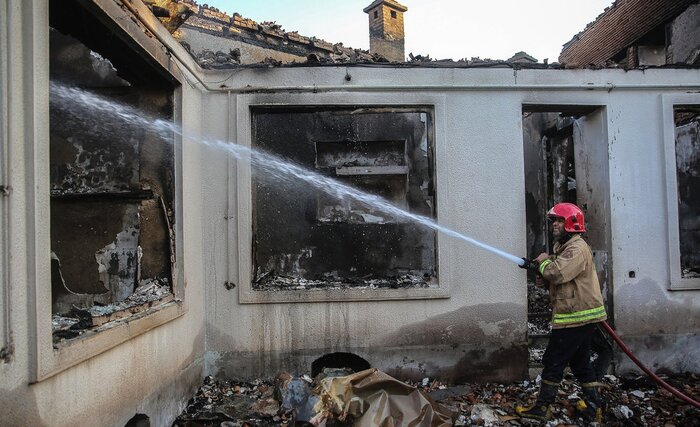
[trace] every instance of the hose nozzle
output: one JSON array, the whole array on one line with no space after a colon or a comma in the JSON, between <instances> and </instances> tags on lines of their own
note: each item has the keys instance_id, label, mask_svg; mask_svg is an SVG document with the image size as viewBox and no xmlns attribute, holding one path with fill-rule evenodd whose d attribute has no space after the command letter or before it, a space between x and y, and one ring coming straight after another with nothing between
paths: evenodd
<instances>
[{"instance_id":1,"label":"hose nozzle","mask_svg":"<svg viewBox=\"0 0 700 427\"><path fill-rule=\"evenodd\" d=\"M525 269L529 271L537 272L538 270L538 263L535 262L526 258L522 258L523 263L522 264L518 264L519 267Z\"/></svg>"}]
</instances>

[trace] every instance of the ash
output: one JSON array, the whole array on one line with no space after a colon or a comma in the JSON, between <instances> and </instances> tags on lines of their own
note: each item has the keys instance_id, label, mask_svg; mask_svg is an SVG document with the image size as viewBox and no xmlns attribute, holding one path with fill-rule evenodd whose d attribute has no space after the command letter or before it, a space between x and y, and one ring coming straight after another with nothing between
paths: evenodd
<instances>
[{"instance_id":1,"label":"ash","mask_svg":"<svg viewBox=\"0 0 700 427\"><path fill-rule=\"evenodd\" d=\"M528 319L528 335L547 335L551 333L551 325L548 317L536 317Z\"/></svg>"},{"instance_id":2,"label":"ash","mask_svg":"<svg viewBox=\"0 0 700 427\"><path fill-rule=\"evenodd\" d=\"M76 317L63 316L59 314L53 314L52 319L52 325L53 331L64 330L68 329L72 326L80 321L80 319Z\"/></svg>"},{"instance_id":3,"label":"ash","mask_svg":"<svg viewBox=\"0 0 700 427\"><path fill-rule=\"evenodd\" d=\"M548 290L544 287L540 286L536 286L534 282L528 281L527 285L528 293L528 313L551 313L551 308Z\"/></svg>"},{"instance_id":4,"label":"ash","mask_svg":"<svg viewBox=\"0 0 700 427\"><path fill-rule=\"evenodd\" d=\"M542 348L534 348L530 347L529 349L528 347L529 355L529 363L532 364L541 364L546 349Z\"/></svg>"},{"instance_id":5,"label":"ash","mask_svg":"<svg viewBox=\"0 0 700 427\"><path fill-rule=\"evenodd\" d=\"M55 344L65 339L72 339L95 327L91 318L108 315L121 311L124 311L146 305L151 306L160 300L168 296L172 295L167 279L149 279L143 281L135 290L132 294L123 301L107 305L96 305L86 308L73 307L70 313L64 314L54 314L52 318L52 327L53 343Z\"/></svg>"},{"instance_id":6,"label":"ash","mask_svg":"<svg viewBox=\"0 0 700 427\"><path fill-rule=\"evenodd\" d=\"M149 279L142 282L135 290L132 294L123 301L103 306L96 305L89 308L89 311L92 316L101 316L128 309L137 306L162 299L170 294L170 287L167 280L163 279Z\"/></svg>"},{"instance_id":7,"label":"ash","mask_svg":"<svg viewBox=\"0 0 700 427\"><path fill-rule=\"evenodd\" d=\"M404 274L396 277L376 278L343 278L331 276L318 280L300 278L281 275L266 275L257 280L254 286L255 290L294 290L317 289L342 289L355 288L359 289L402 288L428 288L437 286L435 279L427 275Z\"/></svg>"},{"instance_id":8,"label":"ash","mask_svg":"<svg viewBox=\"0 0 700 427\"><path fill-rule=\"evenodd\" d=\"M682 272L682 278L700 278L700 272L696 269L683 269Z\"/></svg>"}]
</instances>

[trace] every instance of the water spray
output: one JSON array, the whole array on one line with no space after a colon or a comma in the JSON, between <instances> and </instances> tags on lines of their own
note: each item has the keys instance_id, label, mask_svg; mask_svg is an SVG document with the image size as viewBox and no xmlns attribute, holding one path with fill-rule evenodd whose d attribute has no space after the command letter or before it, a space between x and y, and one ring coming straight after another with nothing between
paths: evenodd
<instances>
[{"instance_id":1,"label":"water spray","mask_svg":"<svg viewBox=\"0 0 700 427\"><path fill-rule=\"evenodd\" d=\"M250 161L251 165L263 171L269 176L285 180L292 178L307 183L315 188L339 199L351 199L394 217L415 222L443 234L468 243L479 248L483 249L520 266L526 264L524 259L511 254L441 225L431 218L409 212L397 206L380 196L370 194L345 184L339 181L269 153L225 141L199 138L201 144L223 150L234 156L237 160ZM186 137L181 127L165 120L145 118L142 112L128 105L118 103L93 93L54 82L50 82L51 102L59 103L64 108L79 104L91 114L103 113L118 117L123 122L147 128L152 128L167 141L169 133Z\"/></svg>"}]
</instances>

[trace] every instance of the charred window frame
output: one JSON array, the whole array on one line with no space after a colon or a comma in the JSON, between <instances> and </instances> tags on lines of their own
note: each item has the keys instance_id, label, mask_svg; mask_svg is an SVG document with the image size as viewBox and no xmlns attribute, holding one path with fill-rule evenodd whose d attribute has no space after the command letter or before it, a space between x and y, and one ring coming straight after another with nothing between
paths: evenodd
<instances>
[{"instance_id":1,"label":"charred window frame","mask_svg":"<svg viewBox=\"0 0 700 427\"><path fill-rule=\"evenodd\" d=\"M670 273L669 290L679 290L700 289L700 271L697 271L697 258L691 258L698 254L688 249L700 242L700 230L696 221L689 221L690 217L695 217L698 213L697 198L700 193L700 183L695 173L700 172L697 168L700 161L700 142L697 135L698 119L700 112L700 96L692 94L662 95L664 149L667 192L669 269ZM687 132L682 128L695 125L695 136L691 137L692 132ZM691 169L694 174L687 173Z\"/></svg>"},{"instance_id":2,"label":"charred window frame","mask_svg":"<svg viewBox=\"0 0 700 427\"><path fill-rule=\"evenodd\" d=\"M109 322L97 327L93 321L90 329L80 336L55 343L52 333L52 311L51 266L49 261L37 256L35 260L37 275L31 297L36 308L29 320L34 323L33 350L32 381L41 381L184 314L188 310L184 294L183 271L178 266L182 259L181 183L182 179L182 137L172 133L168 138L167 148L170 170L169 194L163 192L160 197L152 197L156 189L143 188L124 197L119 202L141 200L145 197L164 215L168 228L161 248L169 266L170 300L159 299L139 306L137 312L127 317L128 322L121 322L121 315L97 320ZM182 89L179 83L185 78L165 46L126 8L114 1L52 0L46 4L50 27L44 27L45 21L35 22L35 27L42 29L39 35L48 45L52 28L61 28L93 52L101 52L121 73L120 77L139 87L155 86L168 97L167 121L178 125L182 120ZM34 145L38 159L33 178L37 185L38 208L35 213L37 219L51 217L49 205L58 200L66 202L73 198L81 199L84 195L72 194L57 194L55 186L49 186L52 157L49 147L51 130L47 121L35 124L38 133L46 138L38 138ZM43 114L49 114L49 72L38 74L36 87L45 89L47 93L38 93L33 109ZM50 253L52 244L51 227L44 225L37 232L38 254ZM45 69L53 52L33 51L34 61ZM142 4L133 4L136 16L150 17L150 10ZM108 189L101 189L102 194L90 195L90 203L113 196ZM148 105L148 100L144 100L142 105Z\"/></svg>"},{"instance_id":3,"label":"charred window frame","mask_svg":"<svg viewBox=\"0 0 700 427\"><path fill-rule=\"evenodd\" d=\"M459 279L440 274L440 280L427 287L364 288L342 287L299 289L255 289L256 273L253 268L255 207L253 201L254 193L251 162L244 158L234 162L232 173L236 176L237 194L230 198L230 210L239 212L238 227L230 232L230 238L238 243L238 257L232 260L234 266L231 271L237 274L240 303L278 303L328 301L362 301L416 299L450 298L450 282ZM433 153L433 187L439 189L441 176L445 176L446 162L442 163L438 171L439 158L445 158L444 130L446 126L444 122L445 96L441 94L425 94L410 96L403 94L351 94L340 102L336 93L310 95L306 94L250 94L237 96L231 107L237 112L236 122L250 125L237 127L237 143L246 146L253 146L253 112L266 109L311 110L393 109L411 111L421 111L429 115L429 131ZM440 257L440 253L449 254L450 243L436 234L435 241L435 272L452 271L451 264L453 260L450 255ZM434 212L440 222L440 192L436 190ZM317 204L307 211L307 219L314 221L318 220ZM400 172L396 166L392 166L392 173ZM325 142L322 138L311 142ZM349 169L340 173L353 172Z\"/></svg>"}]
</instances>

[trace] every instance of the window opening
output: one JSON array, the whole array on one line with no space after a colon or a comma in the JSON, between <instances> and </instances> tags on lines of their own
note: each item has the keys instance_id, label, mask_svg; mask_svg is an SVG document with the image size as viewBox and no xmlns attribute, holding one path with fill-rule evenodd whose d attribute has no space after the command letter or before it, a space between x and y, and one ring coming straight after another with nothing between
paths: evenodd
<instances>
[{"instance_id":1,"label":"window opening","mask_svg":"<svg viewBox=\"0 0 700 427\"><path fill-rule=\"evenodd\" d=\"M700 106L675 106L674 111L675 135L675 161L677 184L680 263L681 278L700 278L700 219L700 166Z\"/></svg>"},{"instance_id":2,"label":"window opening","mask_svg":"<svg viewBox=\"0 0 700 427\"><path fill-rule=\"evenodd\" d=\"M376 9L374 12L374 18L377 19L378 17L378 12Z\"/></svg>"},{"instance_id":3,"label":"window opening","mask_svg":"<svg viewBox=\"0 0 700 427\"><path fill-rule=\"evenodd\" d=\"M315 288L382 288L437 287L436 232L376 211L370 206L338 198L329 193L279 180L253 170L253 290L301 290ZM381 196L414 213L431 217L435 216L431 112L412 109L353 108L329 109L253 109L253 147L269 152L369 193Z\"/></svg>"},{"instance_id":4,"label":"window opening","mask_svg":"<svg viewBox=\"0 0 700 427\"><path fill-rule=\"evenodd\" d=\"M584 237L592 248L597 272L608 310L612 314L612 287L610 282L607 207L606 201L609 190L607 186L607 146L603 130L602 109L590 106L525 106L522 117L524 149L526 218L528 258L532 259L543 252L551 253L554 243L546 215L550 207L557 203L566 202L577 204L585 211L587 230ZM530 354L530 366L534 368L541 367L541 361L550 333L551 308L547 289L535 285L535 275L528 275L528 339ZM584 165L597 165L589 169L597 171L594 177Z\"/></svg>"},{"instance_id":5,"label":"window opening","mask_svg":"<svg viewBox=\"0 0 700 427\"><path fill-rule=\"evenodd\" d=\"M391 18L395 19L397 18L397 14L396 11L390 11Z\"/></svg>"},{"instance_id":6,"label":"window opening","mask_svg":"<svg viewBox=\"0 0 700 427\"><path fill-rule=\"evenodd\" d=\"M174 163L173 136L125 123L118 117L92 115L90 109L59 96L52 90L50 97L50 163L51 281L54 343L75 337L90 329L140 312L173 299L174 225ZM137 108L146 116L168 121L173 121L173 85L141 57L76 2L58 2L50 1L50 77L52 85L84 89L115 102Z\"/></svg>"}]
</instances>

